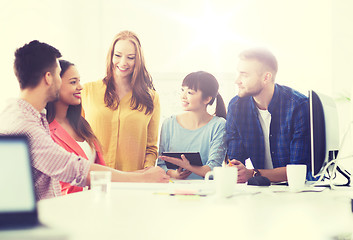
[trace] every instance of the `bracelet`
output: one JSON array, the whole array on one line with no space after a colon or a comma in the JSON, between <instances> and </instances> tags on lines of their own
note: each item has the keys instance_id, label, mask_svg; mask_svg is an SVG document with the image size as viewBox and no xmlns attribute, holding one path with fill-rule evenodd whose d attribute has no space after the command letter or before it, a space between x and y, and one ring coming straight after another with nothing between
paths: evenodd
<instances>
[{"instance_id":1,"label":"bracelet","mask_svg":"<svg viewBox=\"0 0 353 240\"><path fill-rule=\"evenodd\" d=\"M253 175L253 177L257 176L261 176L261 174L259 170L257 169L252 169L254 170Z\"/></svg>"}]
</instances>

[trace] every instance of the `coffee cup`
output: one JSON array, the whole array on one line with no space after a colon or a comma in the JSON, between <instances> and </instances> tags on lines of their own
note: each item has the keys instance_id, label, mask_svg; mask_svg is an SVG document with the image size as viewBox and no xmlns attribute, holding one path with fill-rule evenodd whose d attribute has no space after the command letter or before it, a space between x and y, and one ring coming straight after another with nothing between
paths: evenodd
<instances>
[{"instance_id":1,"label":"coffee cup","mask_svg":"<svg viewBox=\"0 0 353 240\"><path fill-rule=\"evenodd\" d=\"M211 171L207 172L205 176L205 181L208 182L210 181L210 176L213 176L214 182L215 182L216 194L219 197L228 197L232 195L233 195L235 186L236 186L237 182L238 172L236 167L213 167L215 168Z\"/></svg>"},{"instance_id":2,"label":"coffee cup","mask_svg":"<svg viewBox=\"0 0 353 240\"><path fill-rule=\"evenodd\" d=\"M304 164L288 164L286 168L288 184L289 188L295 190L299 190L304 188L305 187L305 183L307 170L307 166Z\"/></svg>"}]
</instances>

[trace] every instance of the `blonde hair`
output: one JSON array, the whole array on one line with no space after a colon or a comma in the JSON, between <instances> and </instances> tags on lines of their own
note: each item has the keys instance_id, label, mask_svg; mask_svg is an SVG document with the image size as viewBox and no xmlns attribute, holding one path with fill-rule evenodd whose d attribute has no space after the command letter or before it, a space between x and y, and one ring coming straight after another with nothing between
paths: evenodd
<instances>
[{"instance_id":1,"label":"blonde hair","mask_svg":"<svg viewBox=\"0 0 353 240\"><path fill-rule=\"evenodd\" d=\"M270 70L272 74L272 78L274 82L278 69L278 65L277 60L273 53L268 50L264 48L252 48L244 51L239 54L239 58L242 59L254 59L260 62L264 67L264 69Z\"/></svg>"}]
</instances>

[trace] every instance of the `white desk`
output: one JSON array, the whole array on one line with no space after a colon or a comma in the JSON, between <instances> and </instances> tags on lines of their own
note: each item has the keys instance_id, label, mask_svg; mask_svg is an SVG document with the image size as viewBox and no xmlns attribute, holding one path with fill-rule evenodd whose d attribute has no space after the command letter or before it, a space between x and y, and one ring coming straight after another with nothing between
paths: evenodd
<instances>
[{"instance_id":1,"label":"white desk","mask_svg":"<svg viewBox=\"0 0 353 240\"><path fill-rule=\"evenodd\" d=\"M39 212L41 221L47 225L61 228L69 232L73 240L86 239L176 239L180 240L189 239L317 239L331 239L330 237L353 232L353 217L350 200L353 196L352 188L335 191L325 190L321 192L292 193L274 192L274 190L281 190L286 187L279 186L263 187L250 187L243 185L239 185L235 196L224 200L216 199L213 194L206 197L190 196L170 196L156 193L168 192L177 189L185 189L200 188L206 191L213 190L213 185L206 185L197 181L192 184L173 183L163 184L113 183L111 193L109 197L97 200L93 191L86 191L48 200L39 201Z\"/></svg>"}]
</instances>

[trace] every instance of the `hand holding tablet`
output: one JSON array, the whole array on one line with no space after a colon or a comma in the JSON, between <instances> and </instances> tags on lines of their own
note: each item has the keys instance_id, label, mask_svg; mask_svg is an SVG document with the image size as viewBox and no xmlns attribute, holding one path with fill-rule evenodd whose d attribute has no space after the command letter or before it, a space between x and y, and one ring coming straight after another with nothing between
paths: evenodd
<instances>
[{"instance_id":1,"label":"hand holding tablet","mask_svg":"<svg viewBox=\"0 0 353 240\"><path fill-rule=\"evenodd\" d=\"M183 161L184 161L181 156L182 155L184 155L187 160L189 161L190 165L199 166L203 166L201 159L200 153L198 152L163 152L161 157L160 155L160 160L164 160L168 169L177 169L180 167L184 167L179 165L183 165Z\"/></svg>"}]
</instances>

